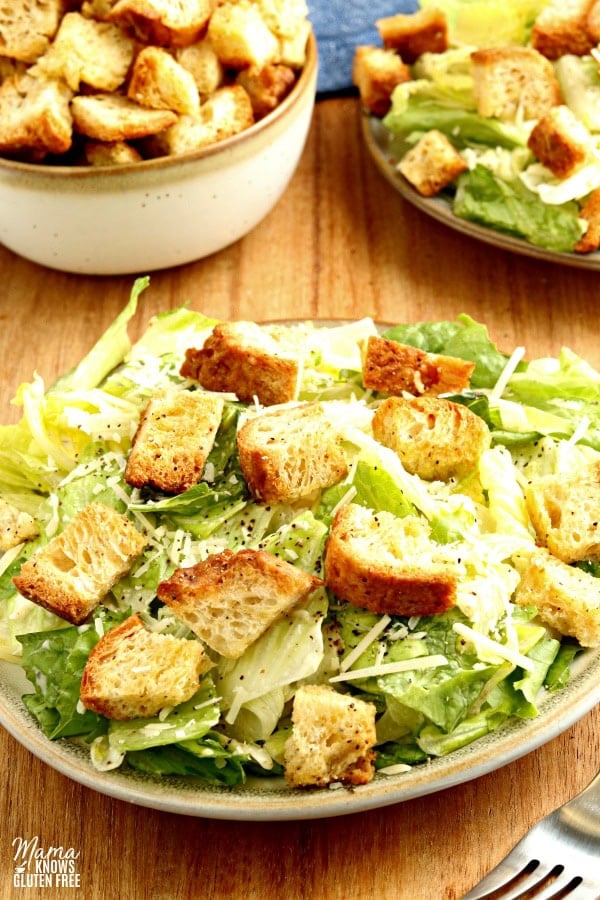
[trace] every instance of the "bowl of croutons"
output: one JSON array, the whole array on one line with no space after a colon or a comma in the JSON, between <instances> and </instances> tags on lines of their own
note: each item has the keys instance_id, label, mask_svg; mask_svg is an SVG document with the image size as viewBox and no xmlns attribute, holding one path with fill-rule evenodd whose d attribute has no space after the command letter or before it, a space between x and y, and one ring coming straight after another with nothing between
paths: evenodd
<instances>
[{"instance_id":1,"label":"bowl of croutons","mask_svg":"<svg viewBox=\"0 0 600 900\"><path fill-rule=\"evenodd\" d=\"M88 0L47 0L43 3L18 0L0 9L0 243L37 264L68 272L103 275L145 272L189 263L219 251L247 234L271 211L287 187L302 154L312 118L316 90L317 48L304 0Z\"/></svg>"}]
</instances>

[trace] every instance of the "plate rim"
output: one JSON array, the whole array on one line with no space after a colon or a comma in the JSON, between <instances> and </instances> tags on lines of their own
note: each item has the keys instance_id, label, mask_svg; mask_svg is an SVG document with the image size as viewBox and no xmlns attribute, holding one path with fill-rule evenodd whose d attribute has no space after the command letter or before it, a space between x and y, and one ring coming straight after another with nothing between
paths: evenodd
<instances>
[{"instance_id":1,"label":"plate rim","mask_svg":"<svg viewBox=\"0 0 600 900\"><path fill-rule=\"evenodd\" d=\"M456 216L452 210L447 200L439 196L428 198L421 195L411 186L397 170L392 154L386 148L386 144L392 137L383 124L381 119L361 109L361 128L364 140L372 158L381 174L396 190L402 198L421 211L455 231L466 235L489 245L526 257L585 270L600 271L600 251L584 254L551 250L528 243L526 240L497 231L491 228Z\"/></svg>"},{"instance_id":2,"label":"plate rim","mask_svg":"<svg viewBox=\"0 0 600 900\"><path fill-rule=\"evenodd\" d=\"M573 679L560 692L544 695L538 717L530 719L510 719L497 730L446 756L431 760L397 775L378 774L369 784L352 787L338 785L328 788L291 789L285 786L282 778L250 778L246 785L234 787L214 787L195 780L172 776L149 776L130 770L97 771L93 766L88 753L70 739L49 740L20 699L28 684L23 670L18 664L0 659L0 725L26 749L47 765L74 781L101 794L139 806L182 815L232 821L294 821L335 817L391 806L477 779L528 754L561 734L600 704L600 647L584 649L575 661ZM338 327L358 320L331 317L319 319L261 319L262 324L293 325L311 323L318 327ZM377 321L375 326L380 330L392 327L394 323Z\"/></svg>"}]
</instances>

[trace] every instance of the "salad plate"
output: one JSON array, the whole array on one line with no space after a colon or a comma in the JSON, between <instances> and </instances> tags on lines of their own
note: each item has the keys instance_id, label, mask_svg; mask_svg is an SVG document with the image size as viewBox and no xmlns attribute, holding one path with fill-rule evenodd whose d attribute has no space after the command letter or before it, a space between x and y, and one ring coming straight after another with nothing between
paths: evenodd
<instances>
[{"instance_id":1,"label":"salad plate","mask_svg":"<svg viewBox=\"0 0 600 900\"><path fill-rule=\"evenodd\" d=\"M404 199L422 212L458 232L498 248L520 255L551 263L557 263L587 270L600 270L600 251L584 254L557 251L534 245L523 239L506 234L480 224L458 217L453 211L449 200L442 195L427 198L419 194L404 178L397 169L397 159L394 154L393 143L394 137L384 125L381 119L367 113L362 113L362 131L366 145L374 162L381 173Z\"/></svg>"},{"instance_id":2,"label":"salad plate","mask_svg":"<svg viewBox=\"0 0 600 900\"><path fill-rule=\"evenodd\" d=\"M175 755L159 758L177 761L171 769L157 767L157 756L152 754L158 744L145 739L157 737L157 727L131 725L137 745L124 747L136 758L137 765L106 765L114 760L90 753L90 742L95 743L94 735L110 740L110 735L98 732L99 722L84 719L87 713L80 706L75 654L66 657L69 665L65 664L64 648L70 649L63 622L44 620L45 613L31 604L28 608L10 588L11 562L5 558L0 595L6 605L0 617L0 724L24 747L45 763L85 787L126 802L173 813L207 818L247 821L297 820L339 816L387 806L436 792L485 775L529 753L559 735L600 703L600 648L578 650L570 664L570 678L560 677L561 690L536 690L534 707L532 698L524 706L516 695L521 688L500 693L499 703L522 714L501 715L499 728L490 722L485 736L473 740L474 729L480 735L482 713L473 716L470 711L473 700L466 691L458 690L457 702L465 709L461 723L468 723L459 739L443 752L430 752L426 761L409 766L394 758L391 764L384 764L369 783L348 787L336 783L324 788L290 788L281 775L257 776L257 765L248 767L245 780L216 777L225 753L207 731L211 724L182 741L181 747L194 755L193 773L211 756L212 777L205 781L190 774L190 763L181 768L181 756L177 756L179 733L174 736ZM70 431L74 440L81 429L88 433L107 435L97 439L96 451L103 442L107 475L100 476L101 468L88 460L67 469L68 474L48 494L57 501L38 513L41 523L49 513L52 524L61 507L73 510L87 502L85 497L101 495L108 498L113 490L123 503L123 487L117 485L113 466L124 457L113 448L122 438L121 426L133 425L139 414L139 403L152 383L157 384L166 374L177 383L180 361L187 347L197 346L211 331L216 322L184 307L156 317L141 340L131 347L126 332L128 320L135 314L138 294L147 286L149 279L138 279L128 306L75 369L63 376L44 394L39 380L20 389L28 395L29 413L38 402L39 424L44 420L45 398L50 398L48 426L55 422L59 404L64 403L64 422L76 422L77 431ZM345 373L357 372L356 359L357 338L370 334L389 333L386 326L377 326L369 319L357 323L321 322L277 324L295 327L296 340L311 342L317 362L303 385L306 391L317 391L320 396L329 391L334 403L344 403L344 417L350 407L339 399L341 390L354 392L356 383ZM264 644L255 654L252 646L244 663L246 676L245 696L261 701L269 694L248 694L250 679L258 677L262 693L265 689L265 668L274 658L277 675L292 664L301 668L315 633L311 617L298 616L294 640L286 643L287 625L277 633L284 636L275 640L273 632L266 632L271 644ZM444 333L446 341L453 341L452 348L478 347L477 356L488 373L484 376L481 369L479 376L498 381L494 371L504 373L508 358L493 346L484 327L464 315L457 323L434 323L433 332L424 322L421 338L433 335L437 341ZM35 474L36 461L28 435L22 444L20 440L25 434L16 426L3 426L4 452L0 442L0 474L4 475L13 465L18 446L26 446L27 454L23 456L23 469L31 466ZM352 487L358 494L365 489L369 497L381 497L381 485L389 491L391 483L374 474L388 457L378 457L369 464L368 442L361 470L362 483L357 474ZM122 588L126 603L145 602L140 593L150 597L147 614L154 605L156 569L144 564L139 567L139 584ZM567 354L563 362L567 370L569 390L578 384L583 394L587 386L593 393L596 389L593 371L573 354ZM440 509L440 526L452 530L472 527L462 515L468 511L466 506L443 505ZM97 642L105 621L99 617L93 624L69 629L78 633L76 651L80 660L92 634ZM207 707L212 708L223 698L211 695L210 700L193 705L194 698L190 701L188 722L202 726ZM248 749L253 742L264 740L250 735L257 722L250 717L244 725L251 730L236 739L252 759L260 759L260 754L253 757ZM556 409L553 415L535 414L536 432L543 433L544 428L551 427L556 434L557 420ZM560 433L571 433L582 415L573 413L573 402L560 423ZM42 467L38 471L48 472L48 448L52 449L53 432L50 427L38 458ZM142 510L144 520L151 525L151 511L143 497L130 497L131 510ZM293 545L283 544L279 546L301 548L294 554L312 553L310 534L306 528L307 539L298 541L296 531ZM294 686L318 670L314 668L287 680L274 683ZM537 391L538 378L534 377L521 383L521 390ZM590 438L597 454L600 435L597 428L590 426ZM219 692L226 695L228 671L226 667L220 677ZM197 550L207 537L202 530L207 524L198 521ZM541 670L547 671L553 659L542 653L539 657ZM422 639L428 635L426 617L417 617ZM235 535L235 513L231 514L225 537ZM184 502L205 502L208 488ZM350 619L353 636L360 635L362 626L357 619ZM64 428L58 431L59 446L64 449L68 444ZM215 508L218 521L223 515L223 491ZM182 553L190 554L194 548L192 539L181 545ZM109 407L113 416L124 418L111 420L111 428L106 429L106 411ZM222 484L231 483L230 471L224 463ZM544 370L552 384L556 383L556 371L552 368ZM169 728L168 718L172 711L167 711L158 728ZM223 707L229 714L238 699L234 689L230 706ZM96 420L91 410L97 402L101 415ZM314 664L320 669L327 661L323 650L323 658ZM23 647L23 657L19 657L14 648L20 643ZM191 524L190 507L186 506L185 521ZM160 538L161 528L156 528L152 533L157 542ZM265 656L263 647L276 648L270 656ZM326 380L333 369L338 373L331 383ZM351 392L351 407L361 404ZM256 719L262 714L260 704L254 707ZM489 704L492 714L500 710L500 705ZM203 516L210 518L210 509L203 505ZM494 673L494 692L501 683ZM360 435L355 428L352 439L360 442ZM124 732L117 729L118 740L124 741ZM428 739L432 748L436 739L430 732ZM174 519L163 533L172 533ZM446 653L450 654L453 641L448 640ZM283 525L274 533L288 534ZM298 520L294 512L291 527L295 528ZM496 666L493 671L499 675L504 666ZM359 650L355 656L355 663L363 658ZM29 694L30 703L23 703L24 694ZM489 692L479 705L488 703ZM169 545L169 552L175 552L175 543ZM355 609L350 614L355 617L361 613ZM201 745L200 741L206 734L207 742ZM402 486L411 491L409 481ZM474 550L478 560L481 548ZM536 633L545 630L534 625ZM483 670L477 663L477 676ZM92 727L83 732L82 724ZM545 642L538 634L535 641ZM584 401L589 405L589 391ZM531 435L531 425L524 433ZM81 735L90 737L87 744ZM150 579L145 588L143 578ZM147 745L139 744L142 736ZM91 459L100 458L99 451ZM305 634L302 643L299 631ZM314 533L323 535L318 527ZM247 700L241 700L238 710ZM265 734L269 737L274 726ZM182 771L186 774L167 774ZM175 710L175 718L182 713ZM305 373L311 369L307 363ZM314 620L320 621L321 613Z\"/></svg>"}]
</instances>

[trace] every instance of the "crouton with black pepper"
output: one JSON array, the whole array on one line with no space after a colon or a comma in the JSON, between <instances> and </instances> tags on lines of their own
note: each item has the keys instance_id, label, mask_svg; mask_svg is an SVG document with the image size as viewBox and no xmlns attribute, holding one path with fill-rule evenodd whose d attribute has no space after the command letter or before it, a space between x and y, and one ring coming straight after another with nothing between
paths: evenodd
<instances>
[{"instance_id":1,"label":"crouton with black pepper","mask_svg":"<svg viewBox=\"0 0 600 900\"><path fill-rule=\"evenodd\" d=\"M303 601L322 583L320 579L265 551L246 549L236 552L228 550L210 556L204 561L190 567L176 570L170 578L159 584L157 595L198 637L216 652L228 659L236 659L267 630L269 626L284 614Z\"/></svg>"},{"instance_id":2,"label":"crouton with black pepper","mask_svg":"<svg viewBox=\"0 0 600 900\"><path fill-rule=\"evenodd\" d=\"M404 616L439 614L455 605L458 567L443 545L436 544L431 538L429 525L418 517L409 515L400 519L387 512L376 512L353 503L341 507L335 515L326 544L325 563L325 584L336 596L356 606L381 614Z\"/></svg>"},{"instance_id":3,"label":"crouton with black pepper","mask_svg":"<svg viewBox=\"0 0 600 900\"><path fill-rule=\"evenodd\" d=\"M446 136L440 131L433 129L424 134L419 140L402 158L398 164L398 170L416 189L422 196L432 197L449 185L463 172L467 170L467 164Z\"/></svg>"},{"instance_id":4,"label":"crouton with black pepper","mask_svg":"<svg viewBox=\"0 0 600 900\"><path fill-rule=\"evenodd\" d=\"M297 356L288 351L268 330L252 322L219 323L213 330L200 349L190 348L186 351L185 359L180 371L184 377L196 380L207 390L233 392L243 402L250 403L257 399L264 406L280 404L293 400L296 395L299 367Z\"/></svg>"},{"instance_id":5,"label":"crouton with black pepper","mask_svg":"<svg viewBox=\"0 0 600 900\"><path fill-rule=\"evenodd\" d=\"M110 719L124 720L155 717L161 710L180 705L190 699L198 689L200 675L210 669L213 665L199 641L179 639L171 635L152 632L145 627L140 617L134 614L104 634L90 653L83 672L79 696L85 708Z\"/></svg>"},{"instance_id":6,"label":"crouton with black pepper","mask_svg":"<svg viewBox=\"0 0 600 900\"><path fill-rule=\"evenodd\" d=\"M376 742L375 719L376 710L374 705L361 699L340 693L324 685L308 685L299 687L294 696L292 715L292 734L286 741L284 753L284 765L285 779L290 786L299 788L312 786L323 787L335 782L357 785L369 783L374 776L373 749Z\"/></svg>"},{"instance_id":7,"label":"crouton with black pepper","mask_svg":"<svg viewBox=\"0 0 600 900\"><path fill-rule=\"evenodd\" d=\"M146 539L127 517L106 504L94 502L72 519L61 533L54 537L23 564L19 574L12 579L17 589L25 597L73 624L82 624L104 599L116 582L128 572L146 545Z\"/></svg>"},{"instance_id":8,"label":"crouton with black pepper","mask_svg":"<svg viewBox=\"0 0 600 900\"><path fill-rule=\"evenodd\" d=\"M536 479L525 487L526 506L540 544L564 562L570 563L582 560L600 561L600 463L595 463L572 472L549 475Z\"/></svg>"},{"instance_id":9,"label":"crouton with black pepper","mask_svg":"<svg viewBox=\"0 0 600 900\"><path fill-rule=\"evenodd\" d=\"M515 593L514 600L518 605L535 606L542 621L561 634L573 637L584 647L600 647L600 579L576 567L569 565L555 557L545 549L540 548L531 555Z\"/></svg>"},{"instance_id":10,"label":"crouton with black pepper","mask_svg":"<svg viewBox=\"0 0 600 900\"><path fill-rule=\"evenodd\" d=\"M531 132L528 141L528 146L540 162L559 179L567 178L576 172L592 155L592 142L590 133L567 106L561 105L552 108L538 120Z\"/></svg>"},{"instance_id":11,"label":"crouton with black pepper","mask_svg":"<svg viewBox=\"0 0 600 900\"><path fill-rule=\"evenodd\" d=\"M392 395L437 396L444 393L456 393L468 387L476 364L472 362L440 354L430 353L396 341L378 336L371 336L361 346L363 373L363 384L367 388Z\"/></svg>"},{"instance_id":12,"label":"crouton with black pepper","mask_svg":"<svg viewBox=\"0 0 600 900\"><path fill-rule=\"evenodd\" d=\"M381 443L395 452L407 471L426 480L445 480L462 477L475 469L482 452L490 447L491 435L488 427L482 419L462 404L435 397L406 398L390 397L383 401L374 414L372 425L374 437Z\"/></svg>"},{"instance_id":13,"label":"crouton with black pepper","mask_svg":"<svg viewBox=\"0 0 600 900\"><path fill-rule=\"evenodd\" d=\"M446 14L443 10L432 7L428 7L409 14L399 14L378 19L376 25L386 49L392 49L397 52L406 63L411 64L425 52L441 53L448 49L448 26Z\"/></svg>"},{"instance_id":14,"label":"crouton with black pepper","mask_svg":"<svg viewBox=\"0 0 600 900\"><path fill-rule=\"evenodd\" d=\"M513 122L519 116L527 120L536 120L545 115L552 107L563 103L562 94L558 80L551 62L534 48L521 46L508 46L488 48L474 51L471 55L471 64L474 86L474 95L478 113L483 116Z\"/></svg>"},{"instance_id":15,"label":"crouton with black pepper","mask_svg":"<svg viewBox=\"0 0 600 900\"><path fill-rule=\"evenodd\" d=\"M376 116L383 117L390 109L392 93L397 85L412 80L412 75L409 67L394 50L386 49L372 46L360 46L355 50L352 74L353 82L358 89L362 105L371 113Z\"/></svg>"},{"instance_id":16,"label":"crouton with black pepper","mask_svg":"<svg viewBox=\"0 0 600 900\"><path fill-rule=\"evenodd\" d=\"M314 496L317 492L340 482L349 472L340 434L329 421L321 404L314 402L268 412L247 419L238 431L237 442L241 469L252 495L260 501L291 503Z\"/></svg>"},{"instance_id":17,"label":"crouton with black pepper","mask_svg":"<svg viewBox=\"0 0 600 900\"><path fill-rule=\"evenodd\" d=\"M221 396L197 391L179 391L160 392L153 396L144 410L129 453L125 473L126 482L138 488L150 486L166 493L177 494L182 493L200 481L208 456L213 446L223 411L224 401Z\"/></svg>"}]
</instances>

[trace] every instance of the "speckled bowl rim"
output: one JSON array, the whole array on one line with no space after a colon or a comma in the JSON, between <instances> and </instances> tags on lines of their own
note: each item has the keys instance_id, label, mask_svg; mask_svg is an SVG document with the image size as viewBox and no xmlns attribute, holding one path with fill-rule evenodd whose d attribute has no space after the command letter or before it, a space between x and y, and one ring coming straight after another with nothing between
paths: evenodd
<instances>
[{"instance_id":1,"label":"speckled bowl rim","mask_svg":"<svg viewBox=\"0 0 600 900\"><path fill-rule=\"evenodd\" d=\"M318 62L317 42L312 28L307 39L306 61L292 90L274 110L248 128L237 134L199 150L173 156L165 156L133 163L106 166L46 165L42 163L29 163L10 159L0 156L0 176L11 174L17 176L21 173L31 178L49 179L55 178L81 179L93 179L99 176L133 176L137 172L144 173L169 170L214 157L221 153L230 152L251 142L258 136L275 125L298 105L305 95L307 90L315 91Z\"/></svg>"}]
</instances>

